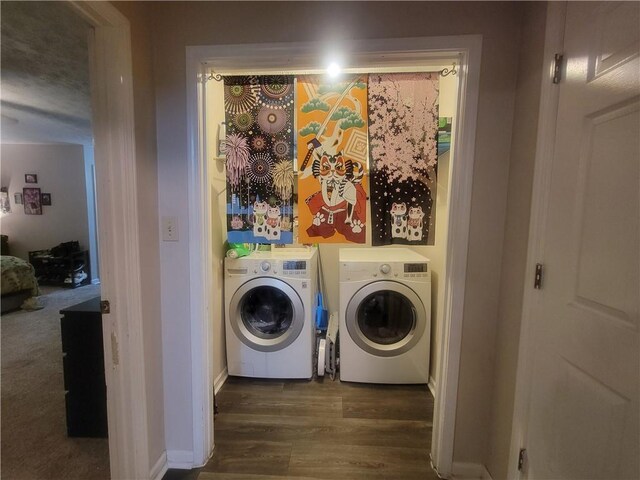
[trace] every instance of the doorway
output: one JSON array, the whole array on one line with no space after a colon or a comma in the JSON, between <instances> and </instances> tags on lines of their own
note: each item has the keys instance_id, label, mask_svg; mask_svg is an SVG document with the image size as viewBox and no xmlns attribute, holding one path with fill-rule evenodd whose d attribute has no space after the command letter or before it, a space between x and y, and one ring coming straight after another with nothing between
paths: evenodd
<instances>
[{"instance_id":1,"label":"doorway","mask_svg":"<svg viewBox=\"0 0 640 480\"><path fill-rule=\"evenodd\" d=\"M202 428L194 430L195 462L203 465L213 448L213 428L212 413L214 384L219 386L222 372L215 372L215 361L224 358L224 350L213 342L224 337L211 320L219 313L216 306L223 303L215 300L222 292L221 261L211 255L215 244L224 240L223 232L212 230L211 216L220 208L219 191L210 188L209 177L224 174L219 162L208 165L212 146L206 141L208 97L204 81L214 72L255 73L255 58L261 58L261 73L288 71L294 64L307 71L321 65L321 46L313 44L280 44L214 47L195 47L187 49L187 72L192 81L188 86L189 102L190 166L193 182L190 216L196 240L192 254L192 279L205 280L191 283L198 286L192 294L192 323L194 387L194 411ZM358 42L349 42L345 49L353 53L352 64L364 69L378 67L382 54L388 63L385 67L395 69L416 65L435 66L454 58L460 66L456 99L456 135L452 148L457 158L449 175L451 179L447 247L443 262L447 274L441 289L444 320L434 350L441 356L437 376L432 457L435 466L442 475L451 474L459 352L469 224L471 181L478 85L480 38L472 36L465 36ZM224 176L213 180L222 188Z\"/></svg>"},{"instance_id":2,"label":"doorway","mask_svg":"<svg viewBox=\"0 0 640 480\"><path fill-rule=\"evenodd\" d=\"M110 478L103 346L100 333L99 308L100 289L97 253L95 195L93 176L93 139L89 73L89 37L93 28L64 2L5 2L2 6L2 183L9 195L9 209L2 209L2 229L9 252L3 250L2 379L2 465L4 475L13 478ZM27 278L35 278L30 299L20 300L8 311L4 300L18 294L5 284L5 274L11 271L20 279L17 288ZM93 313L79 316L78 304L85 308L90 300ZM30 268L34 277L25 276ZM25 266L22 275L18 267ZM13 271L9 262L15 262Z\"/></svg>"}]
</instances>

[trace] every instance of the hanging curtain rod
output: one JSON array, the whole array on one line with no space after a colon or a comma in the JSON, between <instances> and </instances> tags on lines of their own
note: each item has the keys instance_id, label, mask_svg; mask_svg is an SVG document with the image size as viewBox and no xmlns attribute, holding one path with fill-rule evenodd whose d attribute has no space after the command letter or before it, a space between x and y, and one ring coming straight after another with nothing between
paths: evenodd
<instances>
[{"instance_id":1,"label":"hanging curtain rod","mask_svg":"<svg viewBox=\"0 0 640 480\"><path fill-rule=\"evenodd\" d=\"M454 61L452 67L439 70L420 72L423 73L429 73L436 72L445 77L451 74L455 76L458 72L457 65ZM218 74L211 72L210 74L204 77L204 81L214 80L218 82L223 80L224 76L222 74ZM290 72L274 72L266 74L266 76L273 75L304 75L304 73L293 74Z\"/></svg>"}]
</instances>

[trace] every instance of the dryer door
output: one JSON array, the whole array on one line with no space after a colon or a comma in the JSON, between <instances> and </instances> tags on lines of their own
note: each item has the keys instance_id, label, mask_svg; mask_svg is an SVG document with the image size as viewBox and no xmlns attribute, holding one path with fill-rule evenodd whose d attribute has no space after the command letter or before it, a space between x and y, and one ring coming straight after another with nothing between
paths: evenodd
<instances>
[{"instance_id":1,"label":"dryer door","mask_svg":"<svg viewBox=\"0 0 640 480\"><path fill-rule=\"evenodd\" d=\"M377 356L388 357L399 355L411 349L420 339L424 333L428 320L424 305L414 290L404 284L393 281L379 281L368 284L356 292L349 302L346 311L346 324L349 335L357 345L365 351Z\"/></svg>"},{"instance_id":2,"label":"dryer door","mask_svg":"<svg viewBox=\"0 0 640 480\"><path fill-rule=\"evenodd\" d=\"M286 347L296 340L303 328L305 315L304 308L301 299L293 288L285 282L275 278L267 277L259 277L251 280L242 285L236 292L232 298L229 310L231 316L230 323L235 333L244 344L256 350L268 352L280 350Z\"/></svg>"}]
</instances>

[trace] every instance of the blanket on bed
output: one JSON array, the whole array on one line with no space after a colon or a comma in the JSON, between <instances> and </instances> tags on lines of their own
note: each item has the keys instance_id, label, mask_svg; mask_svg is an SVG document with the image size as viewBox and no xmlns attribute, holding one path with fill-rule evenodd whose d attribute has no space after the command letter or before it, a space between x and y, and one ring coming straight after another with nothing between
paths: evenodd
<instances>
[{"instance_id":1,"label":"blanket on bed","mask_svg":"<svg viewBox=\"0 0 640 480\"><path fill-rule=\"evenodd\" d=\"M30 290L32 296L39 296L39 290L34 268L31 264L19 258L11 256L0 256L1 281L0 290L2 295L13 293L24 290Z\"/></svg>"}]
</instances>

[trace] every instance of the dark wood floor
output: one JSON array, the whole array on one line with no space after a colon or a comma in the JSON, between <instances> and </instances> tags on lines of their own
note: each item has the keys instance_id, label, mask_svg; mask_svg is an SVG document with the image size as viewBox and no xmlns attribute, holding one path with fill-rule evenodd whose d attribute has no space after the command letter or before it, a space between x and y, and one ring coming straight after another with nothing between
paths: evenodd
<instances>
[{"instance_id":1,"label":"dark wood floor","mask_svg":"<svg viewBox=\"0 0 640 480\"><path fill-rule=\"evenodd\" d=\"M220 480L243 479L249 480L308 479L373 480L377 479L428 480L437 478L429 464L433 409L433 398L426 386L390 385L374 385L334 382L327 378L310 381L277 381L246 379L230 377L217 396L219 411L215 421L215 448L213 457L200 473L198 480Z\"/></svg>"}]
</instances>

